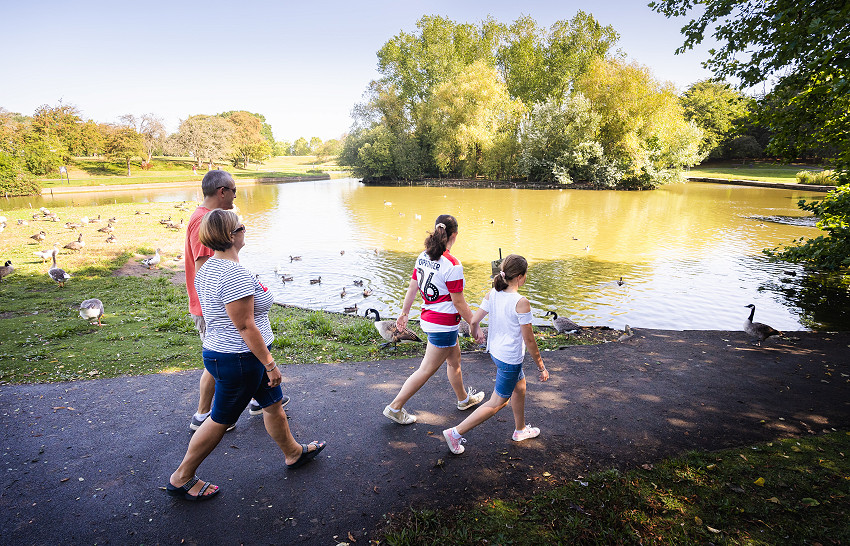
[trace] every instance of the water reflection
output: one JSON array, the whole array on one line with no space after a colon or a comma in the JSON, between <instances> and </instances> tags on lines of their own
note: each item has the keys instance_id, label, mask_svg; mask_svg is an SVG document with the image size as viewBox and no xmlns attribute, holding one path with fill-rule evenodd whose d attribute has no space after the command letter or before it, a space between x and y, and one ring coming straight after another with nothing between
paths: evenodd
<instances>
[{"instance_id":1,"label":"water reflection","mask_svg":"<svg viewBox=\"0 0 850 546\"><path fill-rule=\"evenodd\" d=\"M460 235L453 252L464 264L467 282L466 298L476 306L489 287L490 261L512 252L524 255L530 262L529 281L524 289L536 311L538 324L545 310L552 309L583 324L681 329L741 329L748 302L757 304L759 320L781 330L801 329L801 298L789 297L788 286L803 294L801 269L785 264L771 264L762 257L761 250L817 233L817 229L794 222L770 222L763 219L804 215L796 206L798 199L820 196L809 192L694 183L675 185L651 192L498 190L421 187L367 187L351 179L252 186L240 185L236 204L251 228L242 261L272 288L281 303L338 311L357 304L359 312L374 306L386 317L398 314L414 261L437 215L447 212L458 217ZM141 191L127 195L73 196L79 204L91 200L200 201L197 187L183 190ZM818 325L819 317L806 311L805 325ZM294 278L283 284L276 270ZM322 277L322 284L309 284L309 278ZM302 261L290 261L289 255L302 255ZM364 299L363 288L374 291ZM354 280L363 281L364 287L355 287Z\"/></svg>"}]
</instances>

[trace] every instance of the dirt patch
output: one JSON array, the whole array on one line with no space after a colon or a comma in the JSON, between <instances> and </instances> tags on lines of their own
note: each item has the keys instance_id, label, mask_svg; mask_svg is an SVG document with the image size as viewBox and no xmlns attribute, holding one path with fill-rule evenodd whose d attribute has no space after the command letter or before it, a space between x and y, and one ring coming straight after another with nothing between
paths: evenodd
<instances>
[{"instance_id":1,"label":"dirt patch","mask_svg":"<svg viewBox=\"0 0 850 546\"><path fill-rule=\"evenodd\" d=\"M113 276L121 277L125 276L142 277L151 277L168 276L170 281L176 285L185 285L184 259L175 260L174 258L164 259L158 268L154 269L148 269L147 266L142 265L141 260L147 257L136 254L127 263L113 272Z\"/></svg>"}]
</instances>

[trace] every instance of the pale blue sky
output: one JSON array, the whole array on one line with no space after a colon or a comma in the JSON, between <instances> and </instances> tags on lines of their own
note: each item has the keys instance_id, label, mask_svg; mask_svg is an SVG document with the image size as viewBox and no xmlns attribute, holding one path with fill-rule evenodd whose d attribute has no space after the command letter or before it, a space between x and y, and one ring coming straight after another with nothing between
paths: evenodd
<instances>
[{"instance_id":1,"label":"pale blue sky","mask_svg":"<svg viewBox=\"0 0 850 546\"><path fill-rule=\"evenodd\" d=\"M582 8L603 24L612 25L621 37L618 46L632 59L648 66L657 78L673 82L680 90L711 75L699 66L706 57L707 46L678 56L673 53L683 40L679 32L684 20L670 20L648 9L646 1L579 2L573 1L358 0L309 2L158 0L139 2L88 0L0 0L4 26L0 38L1 108L29 115L41 104L55 105L60 100L78 107L86 119L112 123L122 114L154 113L163 118L170 132L176 130L179 120L195 114L213 114L229 110L247 110L264 114L279 140L317 136L325 140L338 137L349 129L351 107L360 100L369 82L378 77L376 51L399 31L413 32L421 15L442 15L456 22L478 23L489 15L506 24L528 14L544 27L571 17Z\"/></svg>"}]
</instances>

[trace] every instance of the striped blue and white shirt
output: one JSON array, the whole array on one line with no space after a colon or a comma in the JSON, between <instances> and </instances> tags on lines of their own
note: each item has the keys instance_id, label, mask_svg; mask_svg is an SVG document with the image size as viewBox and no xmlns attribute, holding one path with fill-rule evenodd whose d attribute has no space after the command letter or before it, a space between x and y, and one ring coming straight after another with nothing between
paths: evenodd
<instances>
[{"instance_id":1,"label":"striped blue and white shirt","mask_svg":"<svg viewBox=\"0 0 850 546\"><path fill-rule=\"evenodd\" d=\"M248 296L254 296L254 320L267 346L275 339L267 316L273 304L273 294L264 286L245 268L239 264L230 260L210 257L196 273L195 284L206 325L206 331L203 343L204 349L225 353L239 353L250 352L242 337L232 322L225 309L226 304Z\"/></svg>"}]
</instances>

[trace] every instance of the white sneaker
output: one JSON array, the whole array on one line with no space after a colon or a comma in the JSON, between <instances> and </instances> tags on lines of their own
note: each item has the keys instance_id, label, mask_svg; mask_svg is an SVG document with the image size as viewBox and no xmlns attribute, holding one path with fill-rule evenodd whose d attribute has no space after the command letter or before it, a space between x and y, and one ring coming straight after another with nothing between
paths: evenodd
<instances>
[{"instance_id":1,"label":"white sneaker","mask_svg":"<svg viewBox=\"0 0 850 546\"><path fill-rule=\"evenodd\" d=\"M529 425L526 425L524 429L520 430L516 430L513 432L512 439L517 442L536 437L540 434L540 429Z\"/></svg>"},{"instance_id":2,"label":"white sneaker","mask_svg":"<svg viewBox=\"0 0 850 546\"><path fill-rule=\"evenodd\" d=\"M462 437L457 438L456 439L452 433L452 429L447 429L443 431L443 435L448 445L451 452L456 455L462 454L465 450L464 446L460 444L466 443L466 439Z\"/></svg>"},{"instance_id":3,"label":"white sneaker","mask_svg":"<svg viewBox=\"0 0 850 546\"><path fill-rule=\"evenodd\" d=\"M415 423L417 419L416 416L410 414L403 408L397 412L393 411L389 404L383 410L384 416L399 424L404 425Z\"/></svg>"},{"instance_id":4,"label":"white sneaker","mask_svg":"<svg viewBox=\"0 0 850 546\"><path fill-rule=\"evenodd\" d=\"M457 409L462 410L466 410L471 408L479 404L483 401L485 394L484 392L476 392L476 390L468 386L467 393L467 399L465 402L457 401Z\"/></svg>"}]
</instances>

